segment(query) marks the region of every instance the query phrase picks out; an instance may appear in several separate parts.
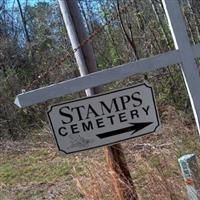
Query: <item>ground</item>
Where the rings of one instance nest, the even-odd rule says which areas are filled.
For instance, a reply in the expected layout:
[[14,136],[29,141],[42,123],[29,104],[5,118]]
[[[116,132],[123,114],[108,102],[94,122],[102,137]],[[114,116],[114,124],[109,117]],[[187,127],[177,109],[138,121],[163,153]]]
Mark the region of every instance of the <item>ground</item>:
[[[116,198],[112,183],[111,175],[107,167],[104,156],[103,148],[65,156],[60,155],[50,133],[46,127],[40,133],[19,141],[12,141],[4,140],[0,141],[0,200],[26,200],[39,199],[78,200],[84,199],[93,200],[112,200]],[[194,152],[199,160],[200,141],[195,126],[194,121],[181,112],[177,112],[174,107],[168,107],[160,109],[162,125],[162,129],[160,132],[124,142],[122,144],[129,168],[140,199],[149,200],[186,200],[187,196],[184,183],[177,160],[181,155]]]

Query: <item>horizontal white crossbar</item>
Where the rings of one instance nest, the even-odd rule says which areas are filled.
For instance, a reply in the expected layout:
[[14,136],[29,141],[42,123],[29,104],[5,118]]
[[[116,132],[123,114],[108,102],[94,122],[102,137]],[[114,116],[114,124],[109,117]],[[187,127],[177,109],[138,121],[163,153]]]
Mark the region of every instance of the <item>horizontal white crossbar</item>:
[[[42,102],[68,94],[76,92],[101,85],[114,81],[123,79],[135,74],[147,72],[178,63],[181,63],[181,59],[180,55],[179,50],[174,50],[166,53],[160,54],[149,58],[141,59],[141,60],[122,65],[112,68],[100,71],[86,75],[87,76],[80,77],[54,84],[34,90],[30,91],[17,95],[15,100],[15,104],[20,107],[25,107]],[[200,57],[200,43],[192,47],[195,57]]]

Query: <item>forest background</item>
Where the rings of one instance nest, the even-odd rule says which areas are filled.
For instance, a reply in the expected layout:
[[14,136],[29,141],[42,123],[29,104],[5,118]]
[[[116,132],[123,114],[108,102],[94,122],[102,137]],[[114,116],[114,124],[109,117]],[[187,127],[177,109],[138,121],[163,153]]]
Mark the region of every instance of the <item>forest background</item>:
[[[78,68],[75,61],[69,39],[65,28],[57,1],[36,2],[28,1],[8,1],[2,0],[0,18],[0,92],[0,128],[0,136],[15,139],[19,137],[23,137],[27,133],[26,129],[31,129],[42,125],[45,120],[46,103],[21,110],[13,104],[15,96],[25,89],[26,91],[53,83],[79,76]],[[93,37],[91,42],[95,52],[98,68],[100,70],[112,67],[142,58],[148,57],[174,49],[174,46],[161,2],[153,0],[133,1],[107,0],[80,0],[79,3],[86,27],[89,35],[97,30],[103,29]],[[158,97],[158,103],[172,105],[186,112],[191,112],[187,95],[185,91],[185,87],[180,70],[178,66],[171,66],[148,74],[132,77],[124,81],[111,83],[105,90],[119,88],[124,84],[128,85],[146,80],[153,84],[155,90]],[[199,25],[200,21],[199,5],[198,1],[183,1],[183,10],[188,28],[188,32],[193,44],[200,41]],[[82,96],[85,94],[77,94]],[[67,57],[68,54],[72,55]]]

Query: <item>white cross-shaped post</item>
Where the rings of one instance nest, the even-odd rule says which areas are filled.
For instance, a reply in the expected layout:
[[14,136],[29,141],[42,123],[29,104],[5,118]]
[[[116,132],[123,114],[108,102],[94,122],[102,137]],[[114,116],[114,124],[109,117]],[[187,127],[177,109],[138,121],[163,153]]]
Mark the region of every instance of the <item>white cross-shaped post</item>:
[[199,90],[200,83],[200,79],[199,72],[195,59],[194,53],[193,53],[189,38],[188,37],[184,20],[179,5],[178,0],[163,0],[163,3],[168,20],[170,27],[173,39],[175,44],[175,48],[179,50],[180,52],[181,61],[182,67],[181,66],[183,76],[184,78],[188,93],[191,103],[194,115],[199,133],[200,133],[200,88]]
[[179,4],[178,0],[162,0],[168,20],[171,31],[175,45],[176,49],[171,51],[148,58],[126,64],[110,69],[104,70],[69,80],[64,81],[59,83],[20,94],[15,98],[15,104],[20,107],[24,107],[39,103],[51,99],[65,95],[71,93],[80,91],[86,89],[91,88],[117,80],[123,79],[134,74],[147,72],[171,65],[180,63],[185,82],[188,92],[192,106],[197,126],[199,132],[200,134],[200,78],[199,73],[195,59],[196,58],[200,57],[200,44],[198,44],[191,46],[189,38],[187,34],[186,27],[182,13]]

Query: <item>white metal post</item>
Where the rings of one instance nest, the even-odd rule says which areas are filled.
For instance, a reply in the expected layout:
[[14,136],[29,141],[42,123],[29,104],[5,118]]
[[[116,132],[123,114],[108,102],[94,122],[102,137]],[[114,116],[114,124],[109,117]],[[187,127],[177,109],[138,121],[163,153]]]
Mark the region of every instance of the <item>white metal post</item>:
[[[73,49],[77,49],[75,53],[74,53],[79,69],[79,73],[80,71],[81,76],[84,76],[88,74],[88,70],[84,57],[83,53],[81,48],[79,48],[80,44],[79,39],[77,36],[76,30],[74,26],[73,20],[70,14],[70,12],[66,1],[64,0],[58,0],[63,18],[68,34],[69,37],[71,42],[72,46]],[[94,94],[94,93],[93,89],[87,89],[85,90],[86,94],[90,96]]]
[[[30,91],[24,92],[18,95],[15,100],[15,104],[20,107],[25,107],[42,102],[65,95],[83,90],[89,88],[95,87],[101,85],[112,82],[112,81],[121,80],[133,75],[159,69],[166,66],[181,63],[180,50],[173,50],[166,53],[160,54],[149,58],[141,59],[137,61],[124,64],[116,67],[103,70],[90,74],[80,77],[75,78],[70,80],[66,80],[62,82],[43,87]],[[195,56],[195,58],[200,57],[200,44],[192,45],[192,50]]]
[[193,53],[189,38],[187,34],[185,22],[182,14],[180,6],[178,0],[162,0],[167,17],[172,35],[175,44],[175,48],[179,50],[182,62],[182,71],[185,82],[187,88],[193,111],[197,126],[199,134],[200,134],[200,82],[199,71],[197,67],[197,65],[195,61],[195,56]]

